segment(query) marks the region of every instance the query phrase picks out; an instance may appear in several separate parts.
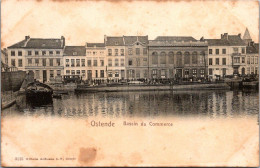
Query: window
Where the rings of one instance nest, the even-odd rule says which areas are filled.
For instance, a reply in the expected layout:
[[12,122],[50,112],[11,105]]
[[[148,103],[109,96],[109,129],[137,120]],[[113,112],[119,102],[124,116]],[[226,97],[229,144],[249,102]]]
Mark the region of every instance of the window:
[[35,55],[39,55],[39,51],[35,51]]
[[115,49],[115,56],[118,56],[118,49]]
[[216,55],[220,54],[219,53],[219,49],[216,49]]
[[248,57],[247,60],[247,64],[250,64],[250,57]]
[[75,59],[71,59],[71,67],[75,67]]
[[203,51],[201,52],[200,53],[200,63],[204,65],[205,63],[205,58],[206,58],[205,56],[205,52]]
[[223,68],[222,70],[223,76],[226,75],[226,68]]
[[37,67],[39,63],[39,59],[35,59],[35,63]]
[[184,64],[190,64],[190,53],[189,52],[185,52],[184,55]]
[[69,75],[70,74],[70,70],[66,70],[66,74]]
[[250,74],[250,67],[247,67],[247,74]]
[[209,58],[209,65],[210,65],[214,64],[212,62],[212,58]]
[[245,54],[245,48],[242,48],[242,54]]
[[133,63],[131,59],[128,60],[128,65],[131,66],[133,65]]
[[108,49],[108,55],[111,56],[112,56],[112,49]]
[[50,70],[50,78],[53,78],[54,76],[54,71],[52,70]]
[[81,66],[84,67],[85,67],[85,59],[81,59]]
[[147,55],[147,48],[143,48],[143,55]]
[[49,62],[50,66],[53,66],[53,59],[49,59]]
[[53,55],[53,51],[49,51],[49,55]]
[[177,66],[182,66],[182,54],[179,50],[179,52],[177,52]]
[[60,55],[60,51],[56,51],[56,55]]
[[95,70],[95,73],[97,79],[98,77],[98,70]]
[[15,59],[11,59],[11,64],[12,66],[16,66],[15,63]]
[[76,74],[79,75],[80,75],[80,70],[76,70]]
[[15,56],[15,51],[11,51],[11,56]]
[[22,51],[18,51],[18,56],[22,56]]
[[80,59],[76,59],[76,67],[80,67]]
[[100,60],[100,66],[104,66],[104,60]]
[[91,60],[88,60],[88,66],[91,67],[92,65]]
[[193,77],[197,77],[197,69],[193,69],[192,71]]
[[148,62],[147,64],[147,58],[143,58],[143,66],[147,66]]
[[42,51],[42,55],[46,55],[46,51]]
[[209,68],[209,75],[213,75],[213,69]]
[[152,64],[158,64],[158,56],[157,52],[153,52],[152,55]]
[[203,70],[202,68],[200,71],[200,74],[204,74],[205,72],[204,68]]
[[111,67],[112,67],[112,59],[108,59],[108,66]]
[[245,63],[245,57],[242,57],[242,63]]
[[140,58],[136,58],[136,66],[140,66]]
[[28,56],[32,55],[32,51],[28,51]]
[[214,61],[216,61],[215,64],[218,65],[219,65],[219,58],[215,58],[217,59]]
[[42,59],[42,66],[46,66],[46,59]]
[[36,79],[39,79],[40,77],[40,71],[38,70],[36,70]]
[[57,66],[60,66],[61,64],[60,59],[58,57],[56,60]]
[[104,78],[104,70],[100,70],[100,77],[103,78]]
[[96,67],[97,65],[97,60],[94,60],[94,65],[92,65]]
[[226,65],[226,58],[222,58],[222,65]]
[[169,64],[174,64],[174,53],[173,52],[169,52],[168,55],[168,60]]
[[209,54],[212,54],[212,49],[209,49]]
[[139,79],[140,77],[140,70],[136,70],[136,78]]
[[71,70],[71,75],[75,75],[75,70]]
[[112,77],[113,76],[111,71],[108,72],[108,77]]
[[97,52],[93,51],[93,55],[96,55]]
[[124,64],[124,59],[121,59],[121,65],[123,68]]
[[32,59],[30,57],[28,60],[28,65],[31,65],[32,63]]
[[57,76],[61,76],[61,70],[57,70]]
[[81,71],[83,77],[84,76],[85,76],[86,71],[84,70]]
[[136,48],[136,55],[140,55],[140,48]]
[[197,56],[197,52],[193,52],[192,55],[192,64],[197,64],[197,58],[198,60]]
[[238,53],[238,48],[233,48],[233,52],[236,53]]
[[119,72],[117,70],[115,73],[115,77],[119,77]]
[[251,57],[251,64],[254,64],[254,57]]
[[258,59],[259,58],[255,57],[255,64],[258,64]]
[[73,52],[74,57],[76,54],[77,56],[77,52]]
[[66,67],[69,67],[69,59],[66,59]]
[[124,56],[124,49],[121,49],[120,51],[120,55],[123,56]]
[[133,49],[132,48],[128,48],[128,55],[132,55],[133,53]]
[[119,66],[119,60],[117,59],[115,59],[115,66]]
[[226,49],[222,49],[222,54],[226,54]]
[[240,57],[234,57],[234,63],[240,63]]
[[160,55],[160,64],[166,64],[166,53],[165,52],[161,52]]

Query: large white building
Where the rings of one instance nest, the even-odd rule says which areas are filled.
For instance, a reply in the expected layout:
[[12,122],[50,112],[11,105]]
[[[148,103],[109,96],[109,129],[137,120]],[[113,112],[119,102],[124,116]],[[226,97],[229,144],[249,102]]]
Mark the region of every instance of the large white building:
[[224,77],[228,75],[232,75],[236,74],[245,75],[246,61],[245,62],[246,54],[246,46],[244,42],[241,38],[241,34],[235,35],[228,35],[227,33],[223,33],[225,34],[222,34],[220,39],[205,39],[208,43],[208,74],[210,78],[215,79],[220,77]]
[[63,51],[65,44],[65,39],[63,36],[59,39],[50,39],[34,38],[30,38],[30,36],[25,36],[25,39],[13,45],[8,47],[8,66],[13,66],[18,68],[18,70],[33,71],[35,75],[35,79],[36,79],[42,82],[49,82],[53,80],[60,79],[63,73],[64,66],[63,65]]
[[63,57],[64,65],[64,75],[68,76],[66,77],[75,76],[79,76],[80,79],[85,80],[86,80],[86,51],[85,46],[65,46]]

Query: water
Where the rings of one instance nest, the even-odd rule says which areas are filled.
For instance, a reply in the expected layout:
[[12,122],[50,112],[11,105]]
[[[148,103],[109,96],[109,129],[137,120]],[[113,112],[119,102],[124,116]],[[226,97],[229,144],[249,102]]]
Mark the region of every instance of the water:
[[34,106],[27,101],[24,95],[19,96],[16,105],[2,111],[2,116],[13,116],[17,115],[24,116],[51,116],[72,118],[75,117],[79,118],[80,117],[86,118],[91,117],[118,118],[137,117],[148,117],[152,118],[161,117],[172,117],[176,116],[183,117],[191,116],[194,117],[209,117],[213,118],[220,117],[227,117],[231,118],[236,117],[258,117],[259,105],[259,97],[258,92],[254,91],[243,92],[241,91],[211,91],[157,91],[135,92],[121,92],[99,93],[84,93],[76,94],[71,92],[67,95],[62,95],[62,99],[53,99],[53,103],[46,105],[38,106]]

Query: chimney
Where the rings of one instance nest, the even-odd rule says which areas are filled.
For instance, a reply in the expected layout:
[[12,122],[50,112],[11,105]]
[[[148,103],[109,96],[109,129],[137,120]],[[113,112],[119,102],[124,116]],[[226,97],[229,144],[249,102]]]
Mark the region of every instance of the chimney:
[[105,35],[104,35],[104,42],[105,44],[107,40],[107,36]]
[[223,33],[225,34],[221,34],[221,39],[229,40],[228,39],[228,33]]
[[65,40],[64,36],[61,36],[61,47],[63,48],[65,45]]
[[241,38],[241,33],[238,34],[239,38]]
[[25,36],[25,39],[26,41],[30,39],[30,38],[29,34],[28,36]]

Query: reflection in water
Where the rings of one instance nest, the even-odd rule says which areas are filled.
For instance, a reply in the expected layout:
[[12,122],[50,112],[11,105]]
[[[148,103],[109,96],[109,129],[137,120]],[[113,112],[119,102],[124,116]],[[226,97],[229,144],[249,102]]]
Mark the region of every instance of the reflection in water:
[[142,117],[173,116],[198,116],[200,117],[204,116],[213,117],[223,116],[227,117],[246,116],[257,116],[259,108],[258,99],[258,93],[254,92],[230,91],[191,91],[187,92],[183,91],[151,91],[149,92],[128,92],[94,93],[87,93],[63,95],[62,99],[53,99],[53,102],[47,105],[38,107],[26,102],[25,96],[19,96],[16,105],[2,111],[2,115],[16,115],[18,114],[27,116],[38,115],[70,117],[84,117],[99,116],[112,118],[123,117]]

